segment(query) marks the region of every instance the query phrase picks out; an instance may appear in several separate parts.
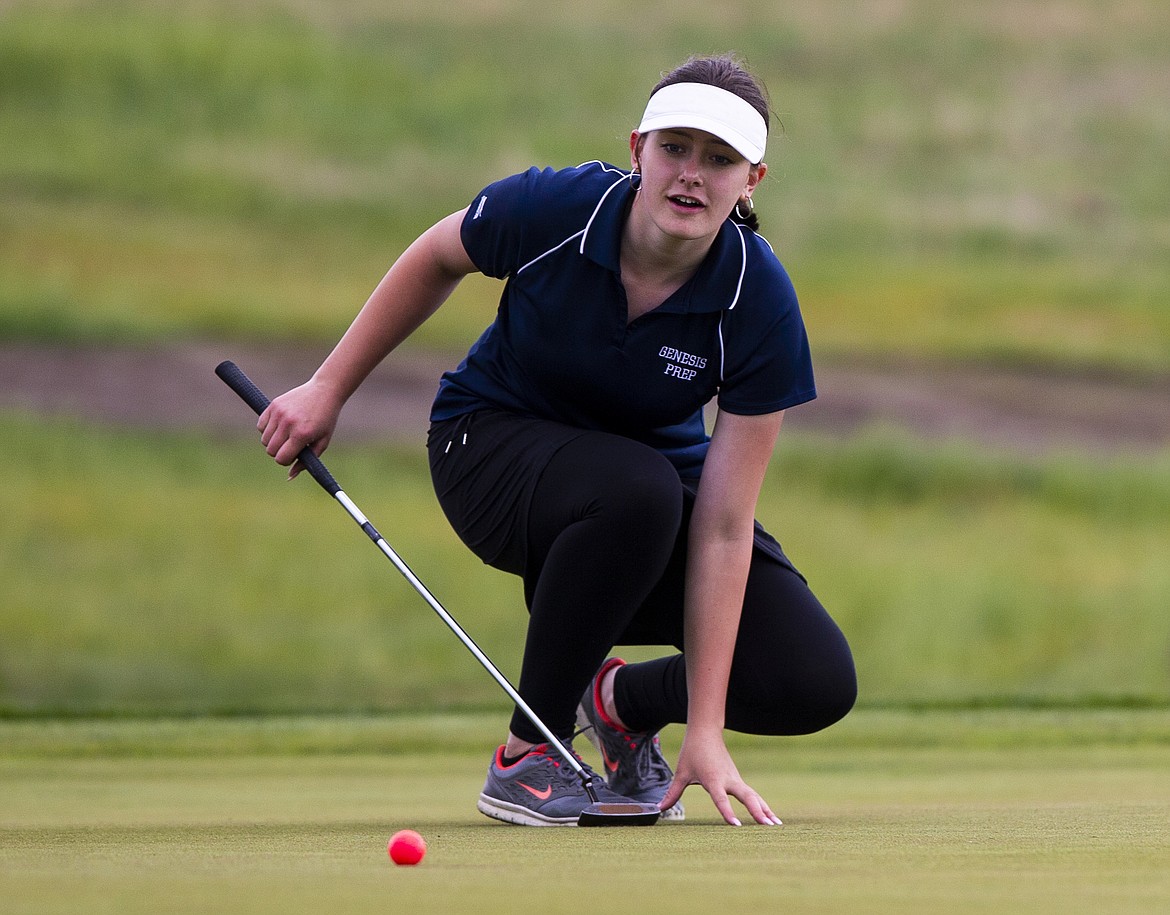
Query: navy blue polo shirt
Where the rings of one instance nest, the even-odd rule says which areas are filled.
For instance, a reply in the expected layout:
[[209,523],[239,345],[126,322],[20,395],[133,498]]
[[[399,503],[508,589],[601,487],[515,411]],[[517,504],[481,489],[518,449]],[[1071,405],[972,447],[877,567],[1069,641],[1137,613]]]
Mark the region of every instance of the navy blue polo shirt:
[[597,161],[562,171],[533,169],[487,186],[470,206],[461,228],[462,241],[474,265],[486,275],[506,280],[497,316],[456,370],[443,375],[430,418],[436,422],[482,408],[495,408],[631,437],[663,452],[685,478],[698,478],[709,441],[701,408],[715,396],[721,411],[750,415],[774,412],[814,399],[816,394],[807,337],[791,280],[764,238],[727,220],[696,274],[657,308],[629,323],[619,261],[621,233],[634,191],[627,172]]

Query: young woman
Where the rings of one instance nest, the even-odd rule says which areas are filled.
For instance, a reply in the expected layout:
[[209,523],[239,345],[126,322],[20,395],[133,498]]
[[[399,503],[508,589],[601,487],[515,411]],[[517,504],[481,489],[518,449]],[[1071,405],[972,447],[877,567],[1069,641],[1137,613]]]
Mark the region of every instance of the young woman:
[[[608,794],[659,804],[666,818],[682,818],[681,794],[688,785],[701,784],[727,823],[738,825],[732,797],[760,824],[780,823],[766,801],[742,779],[724,741],[724,729],[779,736],[814,732],[841,719],[853,705],[857,685],[847,641],[777,544],[754,519],[756,502],[785,410],[816,397],[808,345],[791,280],[756,227],[751,200],[764,176],[769,109],[763,88],[734,58],[693,58],[659,82],[629,143],[629,171],[597,161],[562,171],[532,169],[485,187],[468,208],[444,218],[420,236],[391,267],[339,343],[309,381],[276,399],[257,424],[269,454],[296,473],[295,455],[306,445],[325,451],[342,407],[372,369],[444,302],[464,276],[474,271],[507,280],[497,316],[457,369],[442,375],[427,444],[438,501],[462,540],[487,564],[521,576],[530,617],[518,690],[554,733],[570,741],[576,720],[601,751]],[[488,816],[529,826],[573,823],[590,799],[519,711],[491,763],[478,806]],[[606,657],[617,644],[674,645],[680,652],[637,665]],[[659,750],[657,732],[670,722],[687,724],[674,772]],[[719,409],[712,433],[706,433],[701,408],[714,397]]]

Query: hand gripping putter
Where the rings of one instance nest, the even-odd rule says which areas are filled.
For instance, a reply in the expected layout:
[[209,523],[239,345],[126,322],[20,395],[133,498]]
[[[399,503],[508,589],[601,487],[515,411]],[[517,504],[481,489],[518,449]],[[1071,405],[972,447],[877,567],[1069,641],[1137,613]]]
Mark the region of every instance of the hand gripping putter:
[[[658,820],[660,812],[656,805],[636,803],[599,803],[593,783],[594,777],[540,719],[505,677],[411,570],[341,488],[320,458],[307,446],[297,457],[306,471],[337,501],[438,616],[459,639],[515,704],[581,779],[582,785],[592,803],[585,807],[578,820],[577,826],[650,826]],[[269,404],[269,399],[237,365],[230,361],[225,361],[216,366],[215,373],[259,416]]]

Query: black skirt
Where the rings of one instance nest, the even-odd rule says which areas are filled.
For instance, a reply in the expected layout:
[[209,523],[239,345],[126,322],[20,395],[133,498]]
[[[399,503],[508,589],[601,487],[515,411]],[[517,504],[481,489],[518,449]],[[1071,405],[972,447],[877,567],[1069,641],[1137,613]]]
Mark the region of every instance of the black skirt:
[[433,484],[440,505],[458,536],[484,563],[514,574],[523,574],[527,553],[527,521],[534,491],[547,464],[561,447],[584,434],[583,430],[547,420],[488,409],[433,423],[428,434],[428,451]]

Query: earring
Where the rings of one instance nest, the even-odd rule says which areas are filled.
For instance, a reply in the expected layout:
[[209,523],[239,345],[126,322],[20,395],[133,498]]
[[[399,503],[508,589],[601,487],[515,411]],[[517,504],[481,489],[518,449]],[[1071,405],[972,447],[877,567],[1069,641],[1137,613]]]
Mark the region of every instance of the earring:
[[754,211],[754,201],[750,196],[745,198],[748,205],[748,213],[746,214],[742,213],[740,207],[741,201],[737,201],[734,209],[737,216],[742,220],[747,220]]

